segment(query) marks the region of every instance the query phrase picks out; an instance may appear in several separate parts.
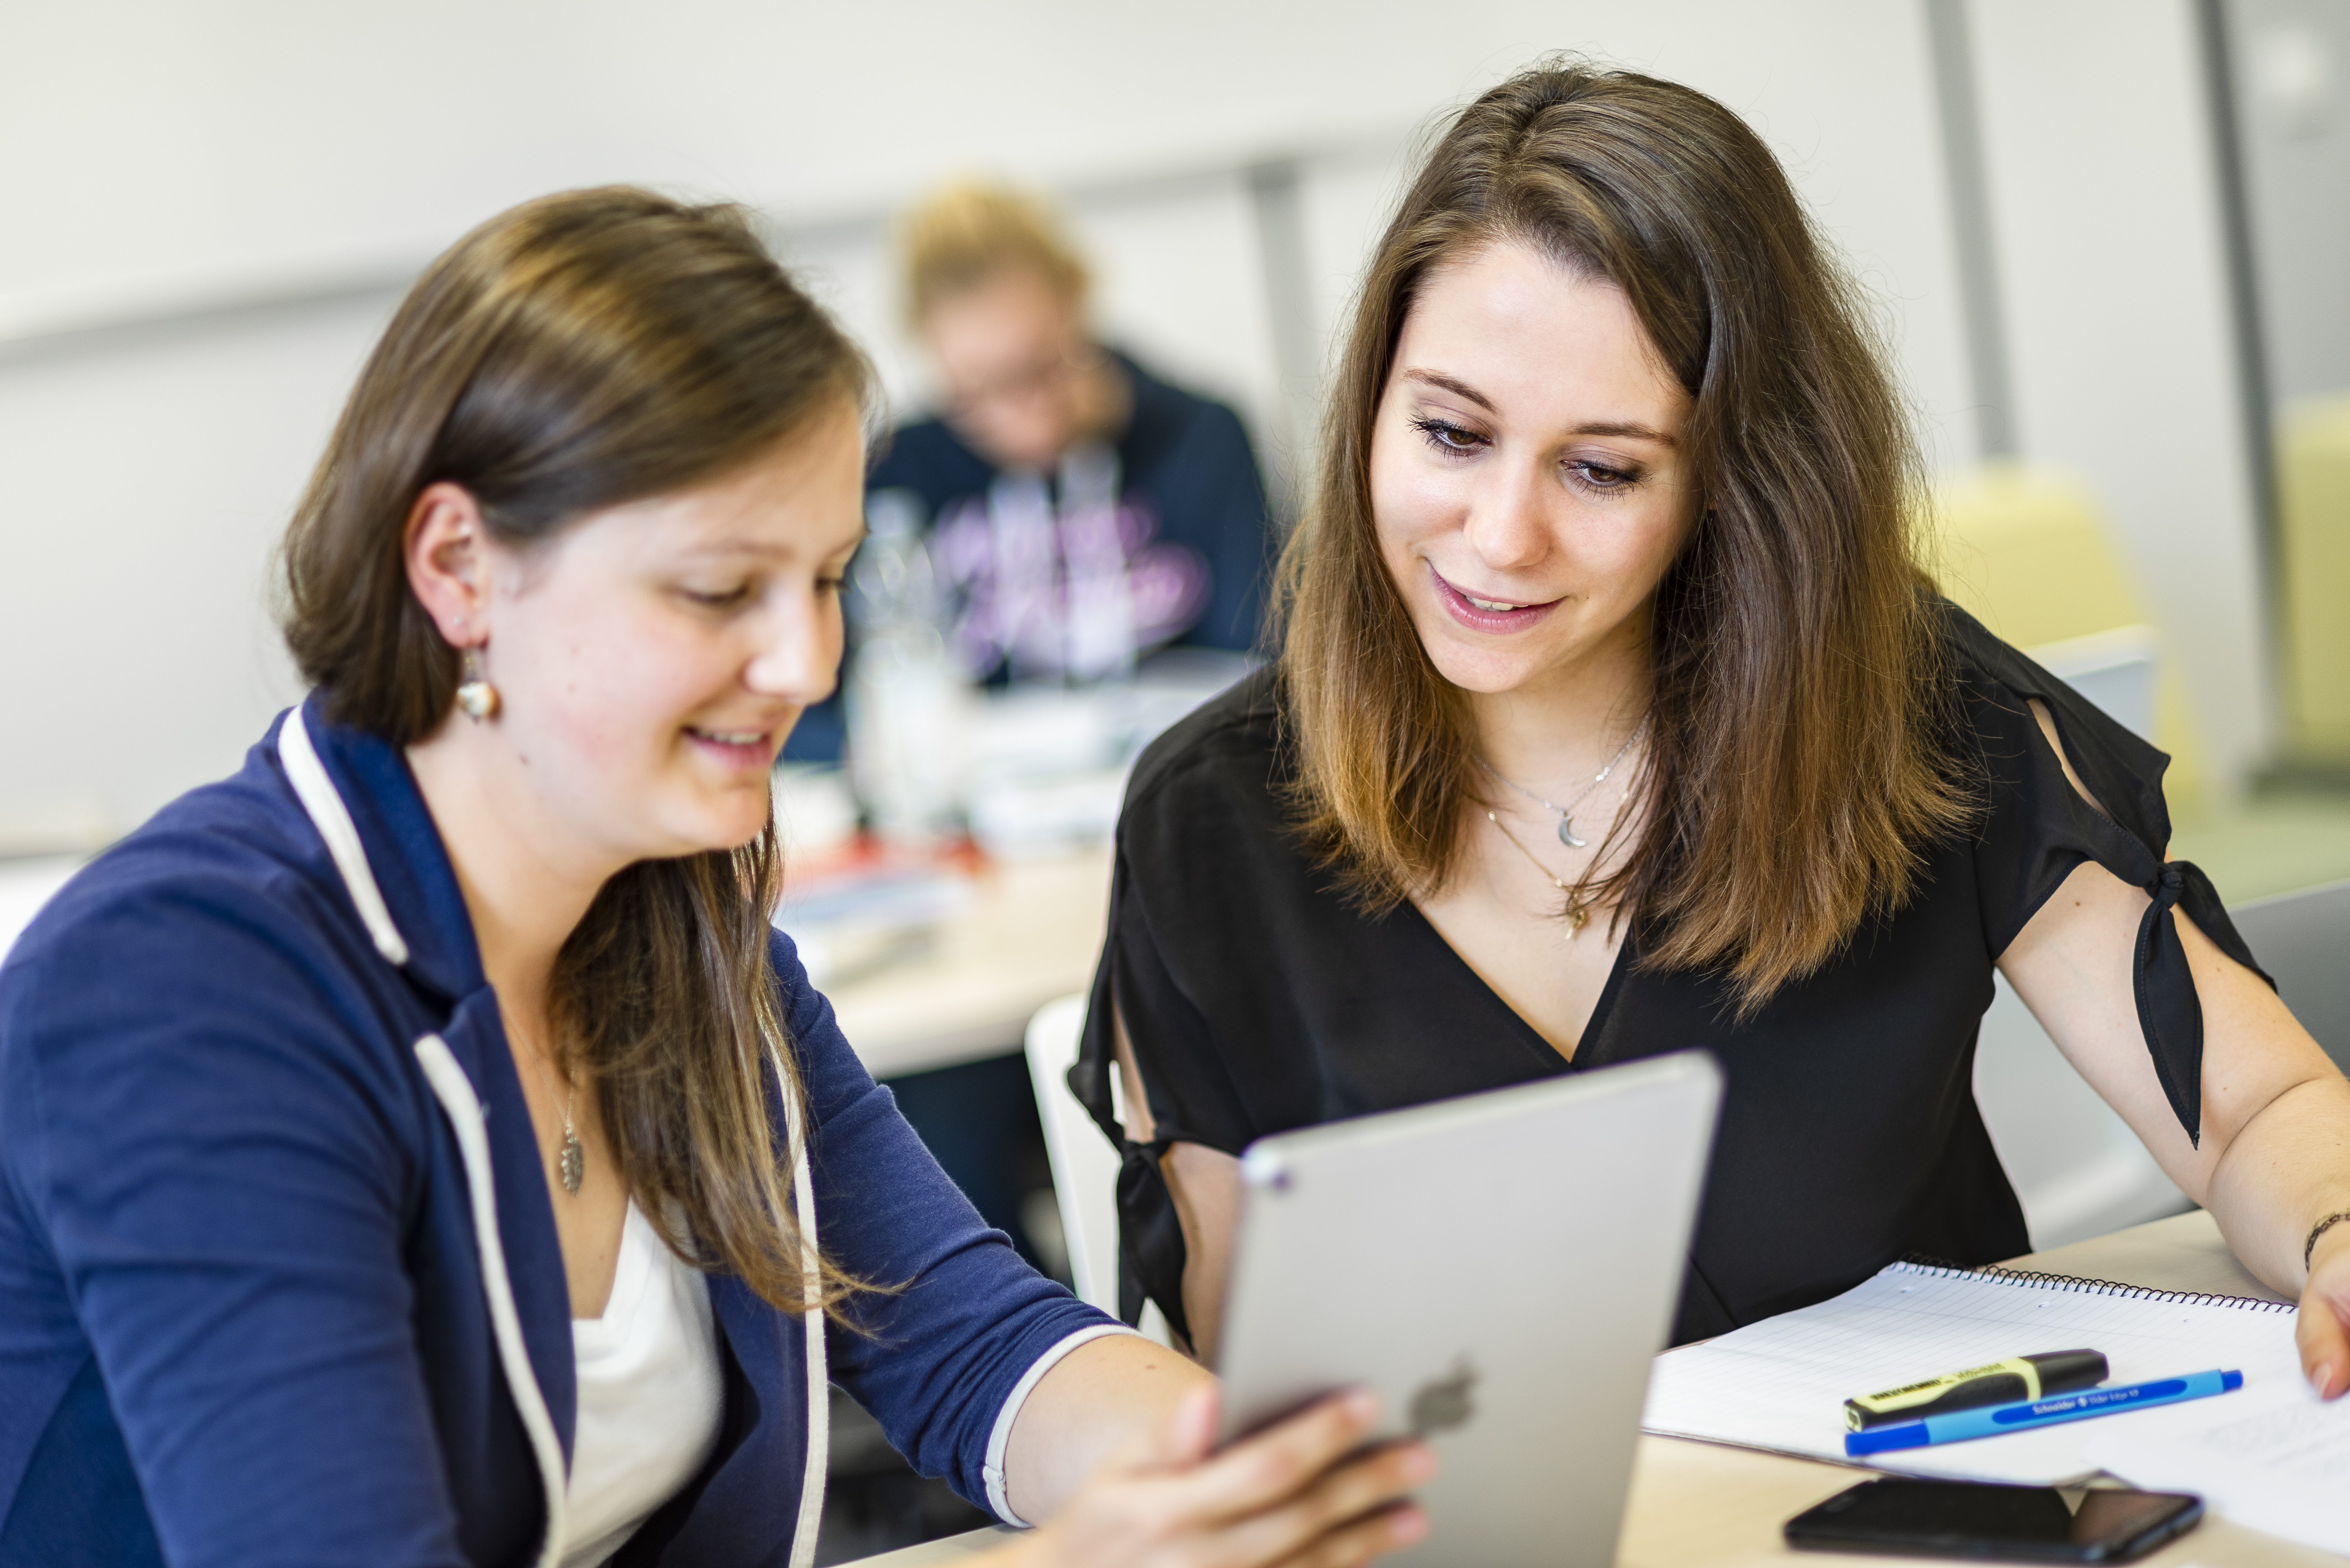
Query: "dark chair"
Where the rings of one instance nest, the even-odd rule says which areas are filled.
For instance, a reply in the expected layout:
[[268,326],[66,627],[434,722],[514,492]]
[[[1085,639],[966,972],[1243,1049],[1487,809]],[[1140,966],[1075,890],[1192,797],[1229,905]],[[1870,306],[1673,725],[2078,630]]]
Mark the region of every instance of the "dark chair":
[[2230,909],[2235,924],[2259,961],[2276,981],[2282,998],[2337,1064],[2350,1073],[2350,881],[2342,881],[2241,905]]

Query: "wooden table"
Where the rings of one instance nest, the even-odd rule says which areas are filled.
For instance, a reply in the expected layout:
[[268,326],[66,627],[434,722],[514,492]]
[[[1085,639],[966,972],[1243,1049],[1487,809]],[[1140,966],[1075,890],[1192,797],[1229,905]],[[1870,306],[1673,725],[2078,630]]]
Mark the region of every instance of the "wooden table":
[[[1617,1561],[1619,1568],[1738,1568],[1759,1563],[1918,1564],[1924,1559],[1793,1552],[1779,1535],[1783,1521],[1853,1484],[1863,1472],[1846,1467],[1691,1441],[1641,1436]],[[2012,1261],[2012,1266],[2168,1289],[2223,1293],[2274,1298],[2229,1254],[2210,1215],[2199,1210]],[[2178,1541],[2140,1561],[2156,1568],[2339,1568],[2350,1559],[2270,1536],[2213,1517]],[[871,1568],[919,1568],[961,1561],[997,1544],[1008,1532],[991,1529],[865,1560]]]
[[1052,858],[995,862],[979,875],[971,905],[907,948],[904,958],[824,986],[849,1044],[877,1078],[926,1070],[1021,1049],[1028,1019],[1048,1000],[1089,988],[1105,927],[1111,856],[1107,846]]

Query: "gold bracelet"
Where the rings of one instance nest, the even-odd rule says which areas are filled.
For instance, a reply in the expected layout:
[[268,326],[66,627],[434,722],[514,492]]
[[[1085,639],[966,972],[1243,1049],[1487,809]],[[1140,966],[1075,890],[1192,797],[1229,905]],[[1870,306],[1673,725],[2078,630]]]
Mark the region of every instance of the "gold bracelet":
[[2326,1231],[2338,1222],[2350,1220],[2350,1210],[2332,1213],[2321,1219],[2313,1228],[2309,1234],[2304,1249],[2304,1272],[2309,1268],[2316,1242]]

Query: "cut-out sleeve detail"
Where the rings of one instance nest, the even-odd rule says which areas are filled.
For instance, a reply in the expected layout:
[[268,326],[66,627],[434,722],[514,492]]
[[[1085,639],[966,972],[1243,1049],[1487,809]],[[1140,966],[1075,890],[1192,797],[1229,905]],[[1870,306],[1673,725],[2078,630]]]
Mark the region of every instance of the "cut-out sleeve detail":
[[[1203,1143],[1220,1135],[1223,1116],[1198,1115],[1195,1104],[1230,1098],[1213,1095],[1201,1083],[1201,1075],[1213,1075],[1214,1054],[1203,1043],[1204,1029],[1167,971],[1120,857],[1113,879],[1110,932],[1093,987],[1079,1055],[1066,1075],[1069,1085],[1121,1158],[1115,1195],[1120,1220],[1120,1282],[1118,1315],[1129,1324],[1139,1323],[1145,1299],[1158,1301],[1173,1331],[1189,1338],[1180,1290],[1188,1255],[1177,1210],[1159,1162],[1179,1135]],[[1113,1080],[1118,1071],[1111,1021],[1120,998],[1149,1043],[1137,1048],[1138,1068],[1156,1126],[1152,1138],[1136,1142],[1118,1119]]]
[[2172,910],[2178,905],[2229,956],[2265,978],[2232,925],[2208,877],[2190,862],[2166,862],[2149,891],[2152,899],[2140,922],[2133,960],[2133,986],[2138,1018],[2164,1092],[2193,1144],[2199,1147],[2202,1017],[2191,969]]
[[[2140,922],[2132,957],[2132,984],[2137,1015],[2158,1082],[2189,1140],[2199,1147],[2203,1028],[2199,999],[2174,911],[2182,909],[2224,954],[2272,983],[2235,929],[2211,881],[2191,863],[2164,860],[2171,826],[2160,781],[2170,759],[2028,659],[1992,637],[1963,612],[1950,607],[1947,615],[1969,713],[1981,742],[1991,801],[1976,855],[1984,875],[1986,934],[1991,952],[2001,953],[2078,865],[2091,860],[2152,899]],[[2046,704],[2066,758],[2097,805],[2075,788],[2028,706],[2033,699]]]

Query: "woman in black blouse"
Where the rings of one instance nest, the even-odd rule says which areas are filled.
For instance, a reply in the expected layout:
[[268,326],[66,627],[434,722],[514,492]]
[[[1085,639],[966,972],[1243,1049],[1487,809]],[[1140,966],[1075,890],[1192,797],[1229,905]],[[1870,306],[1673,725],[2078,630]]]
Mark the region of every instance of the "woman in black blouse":
[[[1118,1194],[1130,1276],[1211,1356],[1244,1145],[1278,1130],[1701,1044],[1725,1066],[1729,1093],[1674,1337],[1685,1341],[1825,1298],[1913,1251],[1975,1263],[2029,1250],[2022,1217],[1971,1098],[1972,1050],[1996,967],[2261,1278],[2300,1295],[2303,1368],[2328,1397],[2350,1386],[2350,1223],[2324,1223],[2350,1208],[2350,1086],[2276,999],[2200,873],[2166,858],[2165,759],[1930,592],[1912,534],[1918,458],[1859,307],[1766,148],[1721,104],[1671,83],[1569,66],[1536,68],[1482,96],[1437,145],[1373,258],[1334,391],[1316,504],[1284,560],[1285,622],[1279,662],[1164,736],[1136,770],[1121,825],[1109,932],[1075,1083],[1127,1154]],[[1437,1237],[1399,1239],[1399,1270],[1475,1276]],[[1534,1245],[1546,1216],[1608,1199],[1588,1191],[1520,1194]]]

